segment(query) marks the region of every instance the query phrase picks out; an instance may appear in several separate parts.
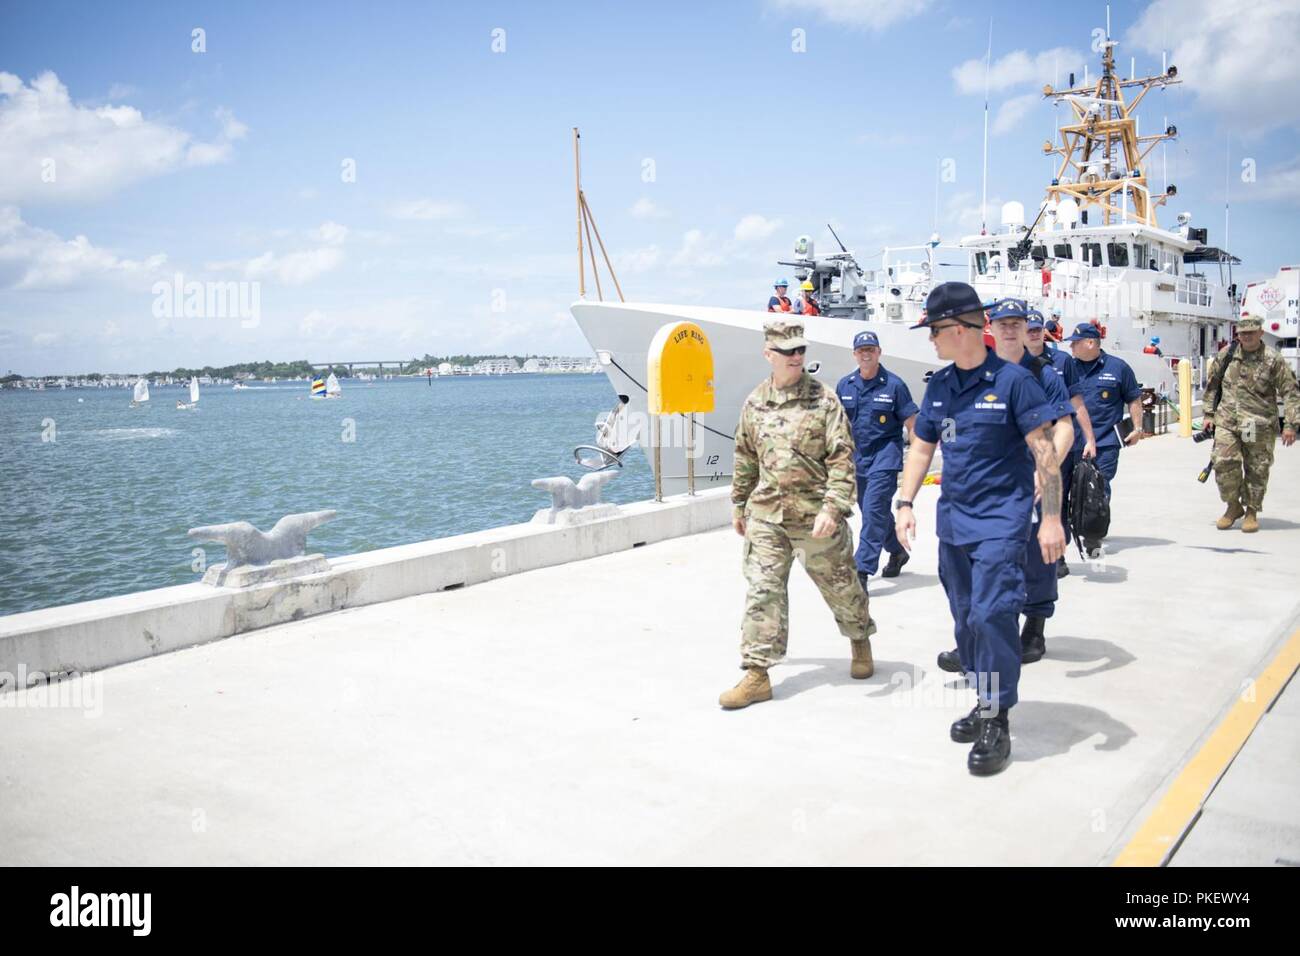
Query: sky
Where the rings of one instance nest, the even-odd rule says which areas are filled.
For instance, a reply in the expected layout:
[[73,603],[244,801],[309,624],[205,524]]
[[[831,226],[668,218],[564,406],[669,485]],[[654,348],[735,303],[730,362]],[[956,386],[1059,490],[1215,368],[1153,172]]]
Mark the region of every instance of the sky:
[[[149,3],[0,2],[0,373],[134,372],[262,360],[402,360],[427,353],[590,354],[567,308],[578,296],[572,126],[581,127],[584,189],[628,300],[761,307],[801,233],[831,249],[828,222],[864,262],[883,247],[922,243],[936,230],[946,243],[980,230],[986,48],[992,23],[986,220],[996,229],[1004,200],[1035,211],[1054,169],[1041,150],[1058,117],[1040,87],[1099,69],[1093,40],[1106,21],[1105,3],[1039,4],[903,0],[734,0],[710,3]],[[1159,213],[1163,226],[1185,211],[1224,246],[1225,195],[1230,200],[1228,248],[1243,259],[1237,281],[1263,278],[1300,259],[1295,223],[1300,196],[1300,0],[1259,0],[1244,7],[1210,0],[1111,3],[1111,33],[1122,72],[1159,73],[1163,50],[1184,80],[1142,103],[1142,133],[1176,123],[1180,137],[1152,154],[1151,177],[1176,183],[1179,195]]]

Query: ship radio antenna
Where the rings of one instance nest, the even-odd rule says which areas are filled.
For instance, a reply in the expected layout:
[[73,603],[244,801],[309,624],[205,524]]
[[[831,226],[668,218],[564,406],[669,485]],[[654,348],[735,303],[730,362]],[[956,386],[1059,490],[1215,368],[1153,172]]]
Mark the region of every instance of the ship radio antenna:
[[989,81],[991,62],[991,47],[993,20],[990,16],[986,57],[984,104],[983,161],[981,208],[981,235],[987,234],[987,219],[986,214],[987,192],[988,125],[989,121]]

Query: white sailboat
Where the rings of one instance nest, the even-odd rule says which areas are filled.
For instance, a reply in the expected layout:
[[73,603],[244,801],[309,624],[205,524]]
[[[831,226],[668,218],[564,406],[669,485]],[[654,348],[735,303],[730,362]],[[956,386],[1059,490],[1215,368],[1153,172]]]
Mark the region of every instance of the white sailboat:
[[332,371],[326,381],[326,398],[334,399],[341,398],[341,387],[338,379]]
[[196,408],[200,397],[199,384],[196,377],[192,377],[189,383],[189,396],[190,400],[188,403],[178,400],[176,408],[180,410],[188,410]]
[[131,408],[141,407],[148,402],[150,398],[147,380],[142,375],[136,382],[134,386],[132,402],[130,404]]

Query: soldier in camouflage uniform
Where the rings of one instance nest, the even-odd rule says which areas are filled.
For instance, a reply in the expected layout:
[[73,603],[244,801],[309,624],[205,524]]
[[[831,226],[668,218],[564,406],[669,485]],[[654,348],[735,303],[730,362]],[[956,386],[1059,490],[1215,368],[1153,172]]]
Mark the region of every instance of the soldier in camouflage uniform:
[[799,559],[827,602],[842,634],[852,642],[851,676],[863,680],[874,673],[869,636],[877,630],[868,613],[868,601],[856,575],[850,534],[846,521],[855,503],[853,440],[845,412],[836,394],[803,370],[806,343],[802,323],[778,319],[765,325],[765,353],[774,373],[751,393],[743,405],[736,432],[732,493],[734,529],[745,537],[743,565],[748,588],[741,643],[743,679],[719,698],[723,708],[738,708],[773,697],[767,669],[785,657],[788,635],[788,576],[793,560]]
[[1244,515],[1242,530],[1250,534],[1259,530],[1257,514],[1261,510],[1278,433],[1278,402],[1283,403],[1286,426],[1281,435],[1283,446],[1293,445],[1300,417],[1300,393],[1294,375],[1278,352],[1262,343],[1262,320],[1249,314],[1237,322],[1238,346],[1229,362],[1226,347],[1211,363],[1208,382],[1222,376],[1221,397],[1207,388],[1204,412],[1205,428],[1214,430],[1214,471],[1220,494],[1228,508],[1215,524],[1221,530],[1228,530]]

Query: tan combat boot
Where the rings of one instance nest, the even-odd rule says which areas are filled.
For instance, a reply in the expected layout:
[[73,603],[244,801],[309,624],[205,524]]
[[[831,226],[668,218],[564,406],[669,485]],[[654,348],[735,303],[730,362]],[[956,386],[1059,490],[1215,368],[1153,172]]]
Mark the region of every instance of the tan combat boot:
[[1245,511],[1238,501],[1229,504],[1223,516],[1216,521],[1216,528],[1220,530],[1228,530],[1232,528],[1236,521],[1244,515]]
[[1247,508],[1242,526],[1242,531],[1246,533],[1253,533],[1258,532],[1259,526],[1257,514],[1255,509]]
[[722,693],[719,698],[720,705],[726,709],[740,709],[753,703],[772,700],[772,689],[765,668],[752,667],[747,669],[740,681],[735,687]]
[[870,638],[859,641],[851,641],[852,656],[851,675],[852,679],[867,679],[874,675],[874,665]]

